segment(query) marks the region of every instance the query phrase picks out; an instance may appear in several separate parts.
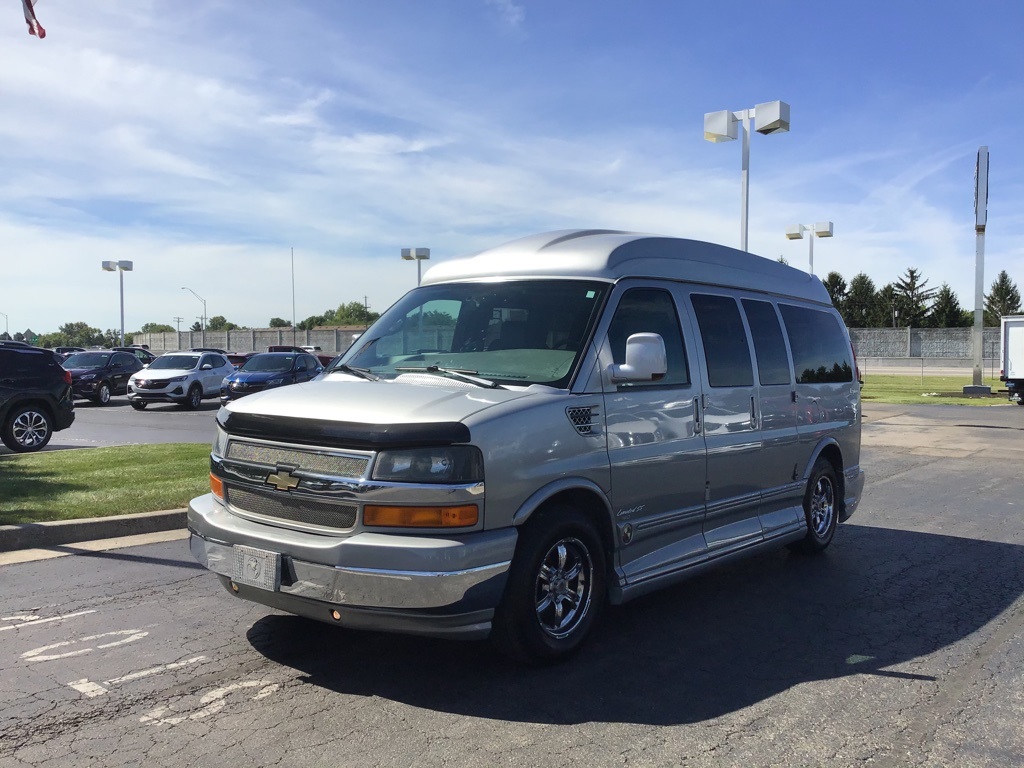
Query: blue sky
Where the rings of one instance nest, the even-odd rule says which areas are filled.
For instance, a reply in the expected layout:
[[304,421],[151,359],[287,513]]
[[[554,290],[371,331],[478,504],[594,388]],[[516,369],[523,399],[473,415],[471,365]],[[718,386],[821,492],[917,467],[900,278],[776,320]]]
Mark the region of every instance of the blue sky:
[[290,251],[294,247],[297,319],[364,297],[381,312],[415,284],[415,266],[398,258],[401,247],[430,247],[433,263],[540,231],[577,227],[624,228],[739,245],[740,144],[703,141],[703,113],[781,99],[792,105],[792,131],[751,140],[750,250],[805,268],[808,242],[785,240],[787,226],[832,219],[836,237],[815,243],[815,272],[867,273],[880,288],[915,266],[934,288],[948,281],[966,308],[974,306],[973,174],[978,146],[990,146],[991,169],[985,286],[1003,269],[1024,287],[1024,45],[1024,2],[737,2],[722,4],[632,0],[213,0],[209,2],[41,0],[35,8],[48,37],[29,37],[16,1],[0,17],[0,312],[8,314],[10,330],[52,331],[73,320],[104,329],[119,327],[117,277],[100,269],[101,260],[134,260],[135,270],[125,276],[125,330],[153,322],[192,324],[203,309],[186,285],[207,300],[208,313],[254,328],[292,315]]

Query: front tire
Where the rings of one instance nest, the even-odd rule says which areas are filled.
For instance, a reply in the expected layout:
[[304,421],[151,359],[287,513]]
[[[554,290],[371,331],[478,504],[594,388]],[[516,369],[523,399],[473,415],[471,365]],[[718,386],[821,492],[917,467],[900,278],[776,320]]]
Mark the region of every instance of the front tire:
[[146,401],[138,400],[130,400],[130,403],[133,409],[141,411],[145,409],[148,404]]
[[519,661],[534,664],[552,663],[568,657],[580,647],[600,614],[606,598],[606,565],[604,548],[592,524],[585,515],[573,507],[558,505],[543,510],[522,529],[503,598],[496,610],[491,638],[501,651]]
[[11,412],[0,433],[0,440],[12,451],[20,453],[39,451],[49,442],[53,432],[53,423],[49,413],[42,408],[32,405],[27,405],[16,409]]
[[202,388],[198,385],[193,385],[188,392],[186,400],[181,404],[189,410],[196,410],[200,407],[202,399]]
[[789,546],[795,551],[807,554],[817,553],[828,547],[834,536],[838,521],[838,510],[839,487],[836,471],[831,462],[820,456],[814,465],[808,482],[803,504],[808,530],[804,539]]
[[111,396],[111,390],[109,385],[105,382],[100,384],[93,401],[100,405],[105,405],[109,404]]

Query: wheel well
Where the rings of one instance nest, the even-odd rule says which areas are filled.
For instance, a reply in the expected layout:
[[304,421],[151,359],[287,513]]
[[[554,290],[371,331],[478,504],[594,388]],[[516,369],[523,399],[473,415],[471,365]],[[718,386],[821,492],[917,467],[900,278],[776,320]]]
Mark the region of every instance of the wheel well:
[[830,444],[825,446],[819,454],[819,458],[823,458],[831,463],[835,471],[839,494],[838,503],[843,512],[845,509],[845,478],[843,468],[842,454],[839,448],[836,444]]
[[584,514],[592,524],[600,539],[606,555],[606,563],[610,573],[613,568],[614,543],[613,530],[607,507],[595,493],[585,489],[577,488],[560,491],[548,499],[527,519],[523,525],[528,525],[542,513],[549,508],[560,505],[571,506]]
[[10,414],[20,409],[25,406],[33,406],[45,412],[52,422],[54,419],[54,412],[50,405],[47,401],[43,400],[28,398],[10,404],[8,408],[3,414],[2,423],[6,424]]

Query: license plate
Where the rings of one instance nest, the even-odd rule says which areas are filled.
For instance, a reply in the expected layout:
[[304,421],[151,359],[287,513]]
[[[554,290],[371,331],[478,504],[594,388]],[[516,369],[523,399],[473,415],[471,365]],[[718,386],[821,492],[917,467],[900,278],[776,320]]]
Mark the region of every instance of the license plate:
[[279,553],[263,550],[236,544],[233,548],[234,557],[232,571],[232,579],[239,583],[270,591],[278,591],[281,583],[281,567],[282,559]]

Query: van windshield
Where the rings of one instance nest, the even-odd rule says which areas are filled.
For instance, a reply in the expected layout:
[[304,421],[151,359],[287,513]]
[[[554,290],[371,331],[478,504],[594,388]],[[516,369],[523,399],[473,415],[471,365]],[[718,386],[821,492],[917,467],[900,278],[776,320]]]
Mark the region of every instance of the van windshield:
[[428,369],[445,369],[470,374],[507,385],[543,384],[566,388],[591,335],[610,284],[596,281],[570,280],[519,280],[515,281],[450,283],[420,287],[410,292],[372,325],[349,351],[327,368],[347,367],[365,370],[385,379]]

